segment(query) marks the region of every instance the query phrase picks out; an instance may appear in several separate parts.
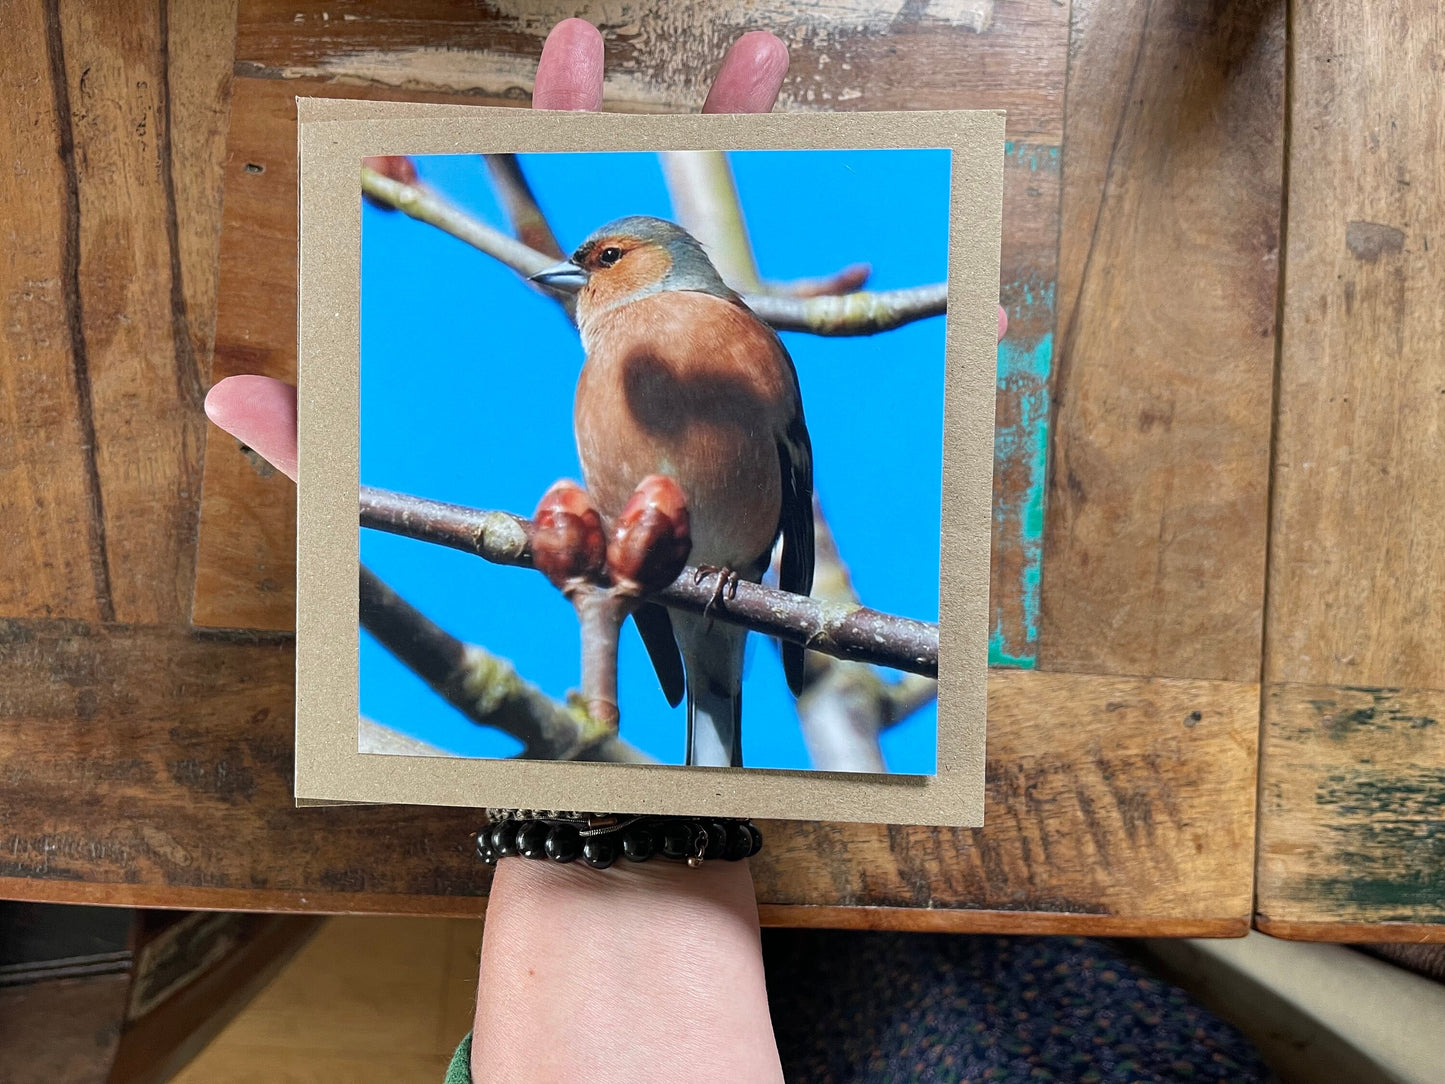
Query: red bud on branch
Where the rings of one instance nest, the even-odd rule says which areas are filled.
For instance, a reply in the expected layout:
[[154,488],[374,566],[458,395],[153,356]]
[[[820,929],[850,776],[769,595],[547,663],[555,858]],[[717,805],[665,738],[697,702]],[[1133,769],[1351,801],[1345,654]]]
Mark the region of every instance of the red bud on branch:
[[689,519],[685,494],[676,481],[664,475],[649,475],[639,484],[618,519],[607,547],[607,567],[619,592],[632,597],[644,597],[662,589],[674,581],[686,565],[691,548]]
[[543,497],[534,514],[531,544],[534,565],[558,588],[566,594],[574,590],[582,583],[602,578],[606,556],[606,545],[600,517],[583,487],[569,480],[555,482]]

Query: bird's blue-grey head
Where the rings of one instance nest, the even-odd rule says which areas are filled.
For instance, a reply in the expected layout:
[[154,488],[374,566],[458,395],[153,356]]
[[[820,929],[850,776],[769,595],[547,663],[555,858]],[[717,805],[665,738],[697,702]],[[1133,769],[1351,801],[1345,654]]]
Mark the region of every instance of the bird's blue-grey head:
[[578,247],[570,259],[530,276],[531,281],[561,292],[580,292],[579,313],[585,320],[587,309],[595,314],[661,291],[678,290],[703,292],[730,298],[734,296],[714,267],[699,242],[682,227],[661,218],[637,215],[619,218],[595,230]]

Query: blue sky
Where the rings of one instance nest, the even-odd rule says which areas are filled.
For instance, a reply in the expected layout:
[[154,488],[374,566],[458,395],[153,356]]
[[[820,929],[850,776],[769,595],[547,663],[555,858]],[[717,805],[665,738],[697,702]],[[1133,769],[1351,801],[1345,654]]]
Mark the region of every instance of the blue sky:
[[[466,505],[530,514],[542,492],[559,477],[581,478],[571,431],[572,395],[583,358],[577,335],[558,307],[493,260],[430,226],[362,204],[361,482]],[[798,370],[814,450],[816,488],[862,599],[875,608],[927,620],[937,620],[944,344],[944,318],[936,317],[868,338],[783,335]],[[856,261],[872,264],[871,288],[884,289],[940,281],[946,277],[950,154],[945,150],[901,151],[751,151],[730,155],[761,275],[776,280],[826,274]],[[497,567],[460,552],[372,531],[361,531],[361,560],[447,631],[510,659],[527,679],[559,698],[578,684],[578,634],[571,607],[542,577],[525,570]],[[598,225],[626,214],[672,215],[660,167],[653,154],[524,154],[522,165],[564,248],[571,248]],[[519,743],[467,721],[363,632],[361,640],[361,710],[369,717],[462,756],[512,756]],[[802,768],[811,766],[773,644],[754,634],[744,686],[743,741],[749,767]],[[667,763],[682,762],[684,713],[667,705],[631,625],[622,645],[619,681],[623,737]],[[504,224],[479,156],[459,155],[416,158],[419,176],[460,207],[491,223]],[[929,775],[936,764],[936,713],[931,706],[884,734],[884,755],[892,772]]]

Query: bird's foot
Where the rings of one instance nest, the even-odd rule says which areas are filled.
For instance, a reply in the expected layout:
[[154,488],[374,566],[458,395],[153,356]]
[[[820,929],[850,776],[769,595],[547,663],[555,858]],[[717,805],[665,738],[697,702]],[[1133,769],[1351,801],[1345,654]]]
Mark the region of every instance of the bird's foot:
[[694,576],[694,584],[700,584],[709,576],[715,575],[717,579],[713,592],[703,611],[703,617],[709,617],[714,607],[735,599],[741,579],[740,574],[731,568],[705,565],[695,567]]

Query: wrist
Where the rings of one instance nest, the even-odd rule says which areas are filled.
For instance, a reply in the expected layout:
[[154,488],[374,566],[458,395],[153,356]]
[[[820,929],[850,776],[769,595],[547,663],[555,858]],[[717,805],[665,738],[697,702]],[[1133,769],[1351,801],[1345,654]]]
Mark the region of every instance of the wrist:
[[[696,870],[678,862],[620,863],[607,871],[510,857],[498,861],[485,921],[472,1062],[489,1082],[576,1079],[577,1065],[587,1063],[590,1084],[686,1079],[693,1083],[781,1080],[768,1012],[754,890],[747,862],[708,862]],[[527,1036],[553,1037],[540,1050]]]

